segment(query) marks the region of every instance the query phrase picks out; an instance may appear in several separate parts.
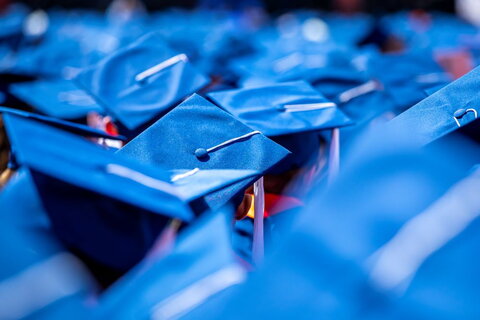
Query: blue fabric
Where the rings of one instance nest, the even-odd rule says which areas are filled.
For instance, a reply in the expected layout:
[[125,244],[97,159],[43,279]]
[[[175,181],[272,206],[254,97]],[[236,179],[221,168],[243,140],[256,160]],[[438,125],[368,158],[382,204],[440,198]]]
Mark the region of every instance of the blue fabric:
[[[207,277],[225,268],[235,268],[242,279],[244,272],[233,255],[230,236],[231,231],[230,212],[223,210],[216,213],[210,213],[182,233],[172,251],[164,257],[157,257],[153,256],[146,259],[111,288],[101,297],[96,313],[96,319],[151,319],[162,302],[174,297],[190,286],[195,285]],[[208,291],[213,284],[209,283],[199,287],[189,295],[178,301],[172,308],[173,312],[172,317],[183,316],[182,303],[187,302],[186,311],[190,311],[189,304],[191,300]],[[213,297],[207,295],[207,301]],[[200,299],[200,303],[206,302]]]
[[[262,175],[258,172],[253,170],[230,170],[225,169],[221,170],[200,170],[194,174],[171,182],[177,187],[178,192],[185,201],[192,201],[204,196],[232,185],[238,182],[255,177],[259,178]],[[174,170],[172,177],[187,172],[186,170]]]
[[[320,140],[316,132],[349,125],[353,123],[334,103],[326,98],[304,81],[295,81],[256,87],[252,87],[209,93],[209,97],[220,106],[254,129],[259,130],[293,153],[281,165],[276,167],[277,172],[285,171],[295,167],[299,168],[313,158],[320,148]],[[331,103],[333,106],[323,109],[298,112],[289,112],[284,106],[302,104],[314,104]]]
[[[0,207],[2,208],[0,216],[0,235],[1,239],[0,252],[2,263],[0,270],[0,286],[6,285],[6,281],[18,281],[18,276],[24,272],[28,272],[56,256],[68,256],[67,251],[54,234],[47,214],[43,208],[40,198],[31,176],[28,170],[20,170],[9,183],[0,195]],[[8,294],[10,299],[2,295],[0,306],[2,318],[12,318],[23,314],[26,318],[43,319],[61,319],[67,316],[73,319],[88,319],[89,313],[87,306],[87,300],[96,290],[94,282],[86,269],[82,267],[70,270],[68,278],[58,272],[58,266],[52,266],[53,270],[45,269],[29,282],[17,282],[15,287],[11,287],[8,293],[2,287],[1,294]],[[47,296],[51,290],[42,280],[48,280],[55,293],[55,287],[66,292],[42,303],[42,297]],[[65,269],[74,265],[63,265]],[[77,286],[73,289],[71,280]]]
[[151,33],[141,38],[129,45],[108,56],[97,64],[82,71],[76,79],[81,86],[94,97],[113,117],[130,130],[135,129],[165,112],[186,97],[207,85],[209,81],[206,77],[195,69],[189,62],[181,61],[153,75],[140,84],[134,79],[137,75],[180,53],[172,50],[157,33]]
[[64,80],[39,80],[39,81],[19,83],[10,86],[9,90],[13,95],[29,104],[36,110],[52,117],[64,119],[72,119],[83,118],[90,112],[103,113],[103,109],[84,91],[78,88],[72,81]]
[[[5,126],[19,164],[32,170],[35,182],[38,187],[43,204],[51,219],[55,231],[66,245],[77,249],[103,264],[122,270],[126,270],[141,259],[170,218],[177,218],[183,221],[192,221],[193,215],[186,205],[177,197],[176,193],[157,189],[152,184],[170,185],[169,174],[160,169],[144,166],[114,154],[82,139],[33,121],[12,115],[4,115]],[[111,166],[127,172],[123,174],[111,170]],[[38,141],[48,141],[48,144],[38,144]],[[142,183],[139,179],[147,180],[147,184]],[[32,135],[36,139],[27,139]],[[89,230],[87,235],[83,230]]]
[[368,69],[369,74],[381,82],[385,90],[392,98],[399,109],[403,111],[427,97],[425,90],[430,88],[448,84],[451,80],[450,76],[434,61],[432,52],[428,50],[423,50],[418,52],[396,53],[392,54],[374,55],[370,58]]
[[278,53],[274,52],[269,55],[259,55],[257,59],[251,57],[240,59],[233,64],[234,69],[243,76],[242,82],[244,86],[257,86],[261,84],[276,82],[284,82],[300,80],[304,80],[320,88],[320,92],[329,98],[333,98],[338,94],[347,89],[368,81],[368,75],[354,66],[351,61],[353,52],[334,49],[323,49],[315,48],[312,50],[301,50],[284,53]]
[[64,130],[71,133],[77,134],[81,136],[97,138],[104,138],[116,140],[125,140],[126,138],[122,136],[114,136],[102,131],[83,125],[68,121],[63,120],[48,116],[45,116],[20,110],[3,107],[0,106],[0,113],[5,114],[11,114],[16,116],[46,124],[52,127]]
[[[459,235],[421,262],[417,271],[399,291],[386,290],[371,278],[372,266],[377,250],[394,236],[403,226],[421,213],[446,192],[452,185],[464,177],[470,161],[469,156],[452,155],[449,144],[430,150],[417,148],[410,138],[389,136],[388,142],[381,139],[374,139],[360,145],[357,153],[345,165],[335,184],[327,191],[318,188],[312,193],[291,234],[286,235],[284,245],[242,285],[219,300],[204,304],[185,318],[196,319],[207,313],[211,319],[263,319],[267,318],[286,319],[297,317],[301,307],[301,319],[317,319],[321,317],[340,319],[396,319],[415,318],[444,319],[477,318],[480,310],[474,301],[478,300],[478,281],[474,280],[479,259],[471,259],[478,246],[478,234],[474,230],[478,224],[477,218],[465,229],[457,229],[455,224],[449,231],[448,217],[439,225],[434,223],[427,225],[427,230],[413,230],[414,248],[432,244],[421,240],[438,231],[452,232],[460,230]],[[401,252],[399,264],[408,265],[408,261],[418,261],[407,252]],[[454,144],[468,150],[475,147],[456,140]],[[472,203],[461,205],[455,202],[462,214]],[[396,264],[389,268],[395,276]],[[474,189],[468,198],[475,195]],[[450,211],[454,217],[458,212]],[[453,160],[457,166],[450,166]]]
[[246,124],[268,136],[276,136],[315,131],[346,126],[353,122],[335,106],[317,110],[297,112],[287,112],[285,105],[332,103],[305,82],[298,81],[251,88],[244,88],[210,93],[207,95],[220,106],[235,116]]
[[5,10],[0,14],[0,40],[5,40],[13,36],[20,37],[22,33],[22,28],[24,20],[28,13],[27,8],[19,4],[11,5]]
[[[387,130],[400,133],[407,132],[414,134],[416,142],[420,145],[426,145],[450,133],[459,129],[454,117],[455,112],[460,109],[467,109],[472,108],[478,111],[478,102],[480,98],[480,94],[476,88],[478,81],[480,72],[480,68],[476,68],[468,74],[439,90],[392,120],[381,130]],[[471,111],[458,120],[462,127],[475,120],[474,114]]]
[[[239,137],[255,130],[245,125],[223,110],[197,95],[193,95],[171,111],[123,147],[117,153],[131,157],[142,163],[161,166],[170,169],[228,169],[253,170],[263,173],[267,172],[287,156],[289,152],[263,135],[257,134],[219,149],[210,153],[205,158],[199,158],[195,155],[196,149],[207,149],[233,138]],[[212,205],[218,206],[228,201],[235,195],[243,190],[252,183],[254,179],[248,179],[243,182],[227,189],[221,195],[214,199]]]

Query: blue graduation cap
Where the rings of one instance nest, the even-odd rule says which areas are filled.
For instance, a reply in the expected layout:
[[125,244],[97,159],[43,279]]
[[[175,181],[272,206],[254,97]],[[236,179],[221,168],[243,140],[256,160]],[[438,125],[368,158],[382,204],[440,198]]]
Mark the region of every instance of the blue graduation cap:
[[29,171],[21,169],[14,177],[0,195],[0,206],[2,210],[0,217],[0,236],[1,240],[0,255],[2,262],[0,269],[0,318],[5,319],[33,318],[38,319],[62,319],[66,317],[74,319],[86,319],[89,314],[87,302],[97,289],[93,279],[83,264],[65,249],[53,233],[48,216],[43,207],[38,193]]
[[105,292],[100,299],[95,319],[113,318],[118,319],[129,319],[133,318],[146,319],[172,319],[182,317],[209,300],[215,299],[222,295],[224,291],[244,281],[247,273],[235,257],[231,247],[231,226],[230,219],[231,213],[223,211],[207,214],[181,234],[171,253],[161,257],[152,256],[147,258],[134,269]]
[[[223,169],[254,170],[262,174],[272,169],[289,154],[287,150],[270,140],[261,133],[249,127],[215,105],[197,95],[193,95],[168,113],[123,147],[117,153],[132,157],[142,163],[161,166],[170,169]],[[256,179],[248,179],[242,182],[222,191],[222,195],[217,198],[213,195],[209,197],[212,201],[209,205],[217,206],[223,204],[252,183]]]
[[157,33],[149,33],[128,46],[119,50],[113,54],[108,56],[97,64],[82,71],[76,79],[81,86],[94,97],[112,116],[129,130],[134,130],[152,120],[157,116],[165,112],[186,97],[208,84],[208,79],[200,73],[190,64],[186,55],[172,50]]
[[7,41],[13,38],[20,38],[22,33],[22,28],[25,17],[27,16],[28,10],[24,5],[18,4],[8,5],[8,7],[0,13],[0,41]]
[[[75,136],[36,122],[11,114],[5,114],[4,119],[8,135],[15,152],[17,163],[31,170],[43,204],[51,219],[54,230],[65,245],[98,262],[119,271],[125,271],[139,261],[151,246],[170,218],[188,222],[193,219],[193,214],[179,197],[177,191],[170,183],[168,173],[158,168],[140,165]],[[37,143],[42,140],[49,143]],[[36,139],[27,139],[32,136]]]
[[[372,77],[379,80],[387,92],[393,99],[401,111],[408,108],[427,97],[424,90],[448,84],[451,80],[450,76],[435,62],[431,51],[426,50],[422,50],[417,52],[410,52],[399,54],[393,54],[373,55],[370,59],[368,70]],[[385,70],[390,70],[390,72],[385,72]]]
[[[273,255],[235,291],[223,299],[207,303],[190,315],[192,319],[206,313],[213,319],[237,319],[294,318],[301,309],[303,318],[312,319],[320,317],[348,319],[361,318],[373,319],[378,318],[388,319],[414,318],[427,314],[431,319],[446,318],[475,318],[479,315],[477,282],[473,280],[479,262],[472,258],[479,238],[475,230],[478,223],[478,200],[474,197],[478,181],[478,173],[453,188],[454,196],[449,188],[464,177],[471,159],[452,155],[448,144],[438,149],[419,149],[411,140],[411,136],[391,136],[388,142],[378,137],[358,146],[360,151],[349,160],[338,178],[328,191],[318,188],[312,193],[292,232],[286,236],[284,245]],[[454,141],[468,149],[473,146]],[[383,284],[400,285],[388,288]],[[455,159],[456,166],[450,166]]]
[[209,93],[208,95],[213,101],[246,124],[268,136],[288,135],[329,129],[351,125],[351,121],[342,111],[338,109],[335,103],[327,99],[307,83],[302,81],[288,82],[258,87],[250,87]]
[[210,93],[208,96],[220,106],[254,129],[258,130],[292,152],[288,161],[284,161],[282,169],[278,167],[278,171],[287,170],[293,167],[300,167],[310,160],[320,149],[320,140],[318,136],[319,131],[352,125],[352,121],[339,109],[335,103],[326,98],[307,83],[302,81],[286,82],[256,87],[251,87]]
[[353,56],[353,52],[347,50],[329,49],[328,50],[315,48],[310,50],[301,50],[289,52],[277,53],[272,53],[266,56],[261,54],[257,57],[247,57],[234,62],[233,68],[242,75],[242,84],[245,86],[259,86],[265,84],[276,82],[286,82],[299,80],[303,80],[310,83],[329,99],[335,99],[340,93],[369,81],[368,75],[364,72],[358,69],[352,62]]
[[420,145],[426,145],[468,124],[476,119],[478,115],[478,102],[480,98],[479,94],[476,89],[480,72],[480,68],[476,68],[468,74],[439,90],[390,121],[382,130],[387,130],[401,134],[408,132],[415,135],[415,141]]
[[46,36],[39,44],[21,47],[21,49],[8,59],[0,61],[0,72],[23,75],[54,77],[66,76],[70,77],[79,69],[87,66],[99,60],[104,55],[99,52],[95,52],[87,54],[83,52],[82,43],[75,39],[66,37],[63,35],[47,32]]
[[73,122],[67,121],[60,119],[15,109],[3,107],[0,106],[0,113],[5,115],[6,114],[11,114],[16,116],[46,124],[53,127],[64,130],[68,132],[76,134],[87,137],[98,138],[102,138],[116,140],[126,140],[126,138],[122,136],[117,136],[111,135],[103,131]]
[[44,114],[57,118],[66,119],[76,119],[85,117],[90,112],[102,113],[103,109],[95,102],[95,100],[84,91],[78,88],[72,81],[60,79],[61,80],[40,80],[32,82],[17,83],[10,86],[9,90],[13,95],[27,103],[37,110]]

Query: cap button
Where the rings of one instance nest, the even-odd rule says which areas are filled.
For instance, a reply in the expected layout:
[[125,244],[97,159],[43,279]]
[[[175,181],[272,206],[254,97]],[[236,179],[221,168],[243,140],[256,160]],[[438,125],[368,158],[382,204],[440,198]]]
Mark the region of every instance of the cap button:
[[199,148],[195,150],[195,153],[194,151],[196,157],[200,159],[203,158],[207,157],[208,155],[208,151],[206,149],[202,148]]
[[459,109],[455,111],[454,116],[456,118],[460,118],[465,115],[466,111],[466,110],[462,108],[463,109]]

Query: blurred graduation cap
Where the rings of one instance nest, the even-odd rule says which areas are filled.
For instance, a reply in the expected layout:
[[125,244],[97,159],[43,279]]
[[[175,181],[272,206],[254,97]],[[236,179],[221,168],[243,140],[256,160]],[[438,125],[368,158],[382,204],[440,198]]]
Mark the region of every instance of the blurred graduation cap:
[[234,62],[232,67],[243,76],[242,81],[242,86],[259,86],[265,84],[277,82],[286,82],[299,80],[303,80],[310,83],[329,99],[335,99],[340,93],[369,81],[368,75],[359,69],[352,63],[353,51],[333,49],[327,50],[320,50],[315,48],[314,50],[301,50],[285,53],[272,53],[266,56],[262,55],[240,59]]
[[[221,300],[207,303],[192,313],[191,318],[207,313],[211,319],[263,319],[269,317],[287,319],[298,316],[300,305],[303,318],[312,319],[320,317],[349,319],[358,318],[392,318],[397,319],[414,318],[430,313],[431,319],[446,318],[476,318],[479,313],[477,284],[474,280],[479,259],[472,259],[478,240],[478,201],[475,197],[478,181],[478,173],[455,187],[453,197],[449,188],[464,177],[471,159],[452,154],[448,144],[439,149],[420,149],[410,141],[413,136],[390,136],[388,142],[378,137],[358,146],[360,151],[345,164],[337,180],[328,191],[317,188],[311,195],[292,232],[286,236],[284,245],[237,290]],[[468,149],[473,147],[460,141],[453,141]],[[399,285],[389,288],[384,283]],[[410,199],[398,202],[399,198]]]
[[14,38],[20,38],[22,34],[22,29],[24,20],[28,13],[28,9],[24,5],[18,4],[7,4],[7,8],[0,7],[0,41],[10,41]]
[[[268,172],[287,156],[289,152],[266,137],[260,132],[249,127],[218,107],[198,95],[194,94],[163,117],[123,147],[117,153],[132,157],[142,163],[161,166],[170,169],[222,169],[253,170],[261,174]],[[207,204],[216,207],[224,203],[253,183],[254,179],[246,179],[244,181],[207,198]]]
[[285,168],[294,165],[300,166],[311,158],[313,154],[320,149],[320,142],[316,133],[322,130],[332,129],[351,125],[352,121],[339,109],[335,103],[325,97],[304,81],[286,82],[263,86],[237,89],[210,93],[208,95],[213,101],[246,124],[268,136],[291,151],[289,165],[285,164]]
[[49,126],[64,130],[68,132],[76,134],[81,136],[95,138],[102,138],[116,140],[126,140],[126,138],[120,135],[118,136],[111,135],[103,131],[73,122],[63,120],[52,117],[10,108],[2,107],[0,105],[0,114],[7,115],[9,114],[49,125]]
[[342,111],[338,109],[335,103],[327,99],[307,83],[302,81],[288,82],[258,87],[250,87],[209,93],[208,96],[221,107],[238,118],[244,123],[270,137],[330,129],[350,125],[351,121]]
[[[397,106],[400,110],[404,110],[417,103],[427,97],[425,90],[447,84],[452,80],[449,76],[434,59],[432,51],[426,50],[420,50],[403,53],[398,53],[373,55],[369,60],[368,71],[372,77],[379,80],[388,94],[392,97]],[[386,73],[385,70],[391,70]]]
[[82,71],[76,78],[79,84],[99,102],[101,106],[119,122],[129,130],[133,131],[164,113],[187,96],[195,92],[208,84],[209,80],[195,69],[189,62],[185,54],[173,51],[157,33],[151,33],[146,35],[129,45],[106,57],[97,64]]
[[66,317],[74,319],[85,319],[89,314],[86,302],[97,289],[94,281],[89,272],[81,262],[66,250],[53,233],[48,216],[43,207],[38,193],[29,171],[21,169],[14,177],[0,195],[0,205],[2,209],[0,228],[0,255],[2,262],[0,269],[0,318],[5,319],[33,318],[38,319],[62,319]]
[[387,123],[381,130],[388,130],[402,135],[406,132],[415,134],[415,141],[420,145],[426,145],[476,120],[478,115],[478,102],[480,98],[477,88],[480,72],[480,68],[477,68],[466,75],[439,90]]
[[[54,231],[67,247],[103,265],[121,272],[126,270],[138,262],[148,250],[170,219],[178,219],[189,223],[193,218],[193,214],[179,197],[177,191],[170,183],[168,173],[160,169],[144,166],[124,158],[78,137],[34,121],[11,114],[5,114],[4,119],[8,135],[14,149],[17,162],[20,166],[30,169],[40,194],[42,203],[51,218]],[[42,140],[48,143],[37,143]]]
[[90,112],[102,113],[103,109],[95,102],[95,100],[84,91],[78,88],[72,81],[60,79],[58,80],[42,80],[12,84],[9,88],[10,92],[19,99],[29,104],[36,110],[51,117],[65,119],[75,119],[84,118]]
[[107,318],[124,319],[136,318],[171,319],[181,318],[205,302],[216,298],[229,288],[244,281],[246,277],[246,272],[234,255],[231,246],[231,225],[230,218],[231,214],[223,210],[215,213],[209,213],[183,232],[172,250],[168,255],[159,257],[154,254],[148,257],[134,269],[105,292],[99,301],[95,319],[103,319]]

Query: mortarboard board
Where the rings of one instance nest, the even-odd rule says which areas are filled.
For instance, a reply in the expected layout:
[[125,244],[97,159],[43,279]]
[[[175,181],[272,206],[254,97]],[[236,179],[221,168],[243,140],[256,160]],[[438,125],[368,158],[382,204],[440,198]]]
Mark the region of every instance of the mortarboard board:
[[478,102],[480,97],[476,89],[480,68],[476,68],[471,72],[434,93],[387,123],[381,130],[387,130],[401,134],[407,132],[410,134],[415,134],[415,141],[420,145],[426,145],[468,124],[476,119],[478,114]]
[[351,121],[342,111],[337,108],[335,103],[327,99],[307,83],[302,81],[280,83],[261,87],[252,87],[208,93],[208,96],[221,107],[238,118],[244,123],[270,137],[284,135],[309,132],[335,128],[350,125]]
[[347,90],[367,82],[370,80],[367,74],[356,67],[351,61],[353,58],[353,52],[346,50],[329,49],[329,50],[315,48],[312,50],[301,50],[280,54],[274,53],[267,56],[251,57],[247,57],[233,62],[232,66],[239,74],[243,75],[241,83],[245,86],[256,86],[278,82],[285,82],[303,80],[310,83],[325,96],[330,99],[334,99],[341,93]]
[[84,91],[75,86],[74,82],[67,80],[38,80],[38,81],[13,84],[9,87],[10,92],[18,98],[32,106],[36,110],[42,113],[56,118],[67,119],[76,119],[85,117],[90,112],[103,113],[102,109],[95,101],[95,100]]
[[28,170],[21,169],[14,177],[0,195],[0,205],[2,209],[0,229],[1,244],[0,249],[0,255],[2,262],[0,269],[0,318],[5,319],[33,318],[38,319],[61,319],[66,317],[76,319],[84,319],[88,316],[87,301],[96,290],[95,284],[91,276],[85,267],[80,261],[67,251],[53,233],[48,216],[41,203],[40,197],[30,174]]
[[129,319],[133,317],[140,319],[170,319],[182,317],[206,301],[213,299],[227,289],[239,283],[243,282],[246,276],[245,271],[239,264],[232,251],[230,235],[231,227],[230,218],[231,214],[222,210],[215,213],[210,213],[206,215],[182,233],[171,253],[162,257],[151,256],[146,259],[117,283],[104,293],[99,302],[96,315],[98,319],[112,318],[119,319]]
[[299,167],[310,160],[315,153],[320,150],[320,139],[316,133],[321,130],[327,130],[351,125],[352,121],[339,109],[335,103],[326,98],[307,83],[302,81],[284,82],[270,85],[237,89],[210,93],[208,96],[220,106],[254,129],[258,130],[268,136],[292,152],[288,161],[284,161],[282,167],[287,168],[295,165]]
[[[120,271],[127,269],[140,260],[152,244],[169,219],[174,218],[187,222],[192,219],[193,215],[180,199],[176,190],[170,183],[168,173],[160,169],[141,165],[75,136],[37,122],[8,114],[4,118],[8,136],[15,149],[16,163],[31,170],[43,204],[51,219],[54,230],[65,245],[107,266]],[[38,139],[49,142],[38,145]],[[35,140],[26,138],[33,135]]]
[[[197,95],[193,95],[168,113],[117,152],[132,157],[142,163],[157,165],[170,169],[224,169],[255,170],[262,174],[269,171],[289,154],[287,150],[272,141],[259,132],[249,127],[215,105]],[[254,179],[248,179],[243,182],[223,191],[222,196],[213,200],[217,206],[224,202],[253,182]]]
[[73,122],[67,121],[60,119],[15,109],[3,107],[0,106],[0,113],[5,115],[6,114],[12,114],[16,116],[46,124],[53,127],[64,130],[68,132],[80,135],[86,137],[99,138],[103,138],[115,140],[125,140],[126,138],[122,136],[117,136],[111,135],[103,131]]
[[208,84],[208,79],[200,73],[189,63],[188,58],[185,54],[173,51],[157,33],[151,33],[142,37],[133,43],[108,56],[97,64],[82,71],[76,79],[81,86],[99,102],[102,107],[129,130],[134,130],[152,120],[157,116],[165,112],[186,97]]
[[[429,88],[447,84],[451,81],[450,77],[433,58],[433,52],[424,50],[417,52],[411,52],[399,54],[392,54],[374,55],[369,59],[368,71],[372,77],[379,80],[387,93],[390,95],[400,110],[404,110],[417,103],[427,97],[425,90]],[[388,68],[392,72],[385,72]]]

